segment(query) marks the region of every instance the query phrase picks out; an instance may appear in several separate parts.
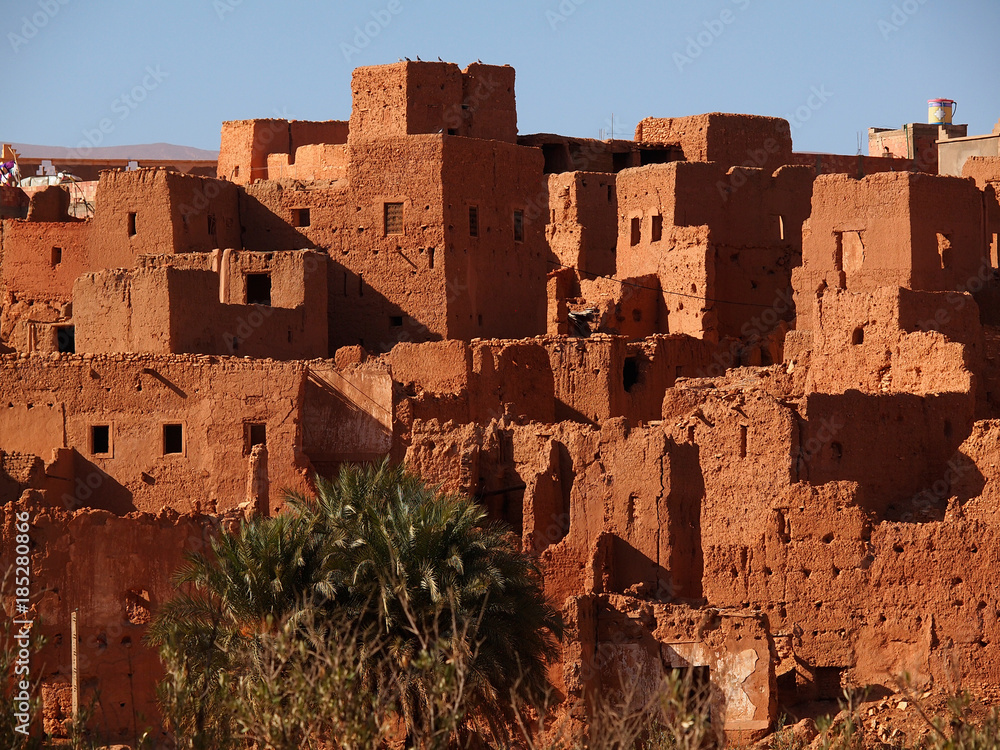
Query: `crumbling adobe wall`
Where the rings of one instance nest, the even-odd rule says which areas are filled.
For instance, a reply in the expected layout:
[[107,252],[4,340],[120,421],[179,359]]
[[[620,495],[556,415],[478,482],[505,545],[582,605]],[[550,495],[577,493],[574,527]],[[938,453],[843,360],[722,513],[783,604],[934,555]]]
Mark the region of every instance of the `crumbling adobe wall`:
[[[123,354],[0,359],[0,395],[11,413],[0,449],[47,455],[53,448],[74,448],[73,494],[47,497],[50,504],[74,509],[80,507],[102,508],[120,515],[137,510],[155,512],[166,506],[182,512],[196,509],[222,513],[244,502],[249,452],[248,423],[264,424],[269,455],[271,509],[281,508],[283,488],[304,488],[309,467],[301,452],[304,367],[300,364],[282,364],[264,360],[217,359],[197,356],[156,357],[151,355]],[[167,454],[163,424],[182,425],[180,453]],[[107,453],[95,453],[93,426],[107,426]]]
[[30,222],[70,222],[69,210],[70,202],[70,193],[67,187],[59,185],[50,185],[31,192],[28,213],[26,220]]
[[672,118],[646,118],[638,123],[635,134],[635,141],[642,142],[679,143],[688,162],[717,162],[726,168],[736,166],[762,168],[770,173],[784,165],[792,163],[792,141],[790,127],[786,119],[740,114],[711,113],[696,116]]
[[817,177],[814,187],[811,216],[803,231],[803,266],[793,272],[799,330],[814,327],[814,301],[826,287],[867,292],[886,285],[926,291],[969,290],[980,275],[987,260],[982,234],[983,210],[982,194],[970,180],[905,173],[883,173],[856,180],[840,175]]
[[658,275],[668,313],[665,332],[682,333],[715,341],[721,336],[741,337],[764,310],[781,310],[775,321],[792,318],[788,297],[792,268],[798,265],[801,251],[800,228],[808,216],[813,178],[806,168],[782,167],[773,175],[757,169],[726,169],[721,165],[679,162],[624,171],[618,175],[619,228],[618,239],[618,277]]
[[65,737],[72,711],[71,612],[78,610],[80,708],[94,708],[94,726],[109,740],[130,743],[150,728],[154,738],[165,739],[160,726],[156,686],[163,673],[157,651],[144,643],[148,625],[157,608],[177,594],[171,579],[187,552],[204,552],[220,524],[232,523],[233,519],[161,511],[157,515],[135,514],[120,518],[101,510],[69,511],[46,506],[37,493],[27,492],[19,501],[0,506],[2,537],[0,564],[5,571],[13,561],[16,514],[26,514],[30,522],[33,620],[35,632],[47,640],[40,653],[32,658],[32,676],[40,679],[45,732]]
[[560,265],[580,270],[583,278],[592,278],[596,275],[614,276],[616,272],[616,260],[618,221],[617,189],[614,175],[591,172],[567,172],[548,176],[548,184],[550,217],[546,230],[546,240]]

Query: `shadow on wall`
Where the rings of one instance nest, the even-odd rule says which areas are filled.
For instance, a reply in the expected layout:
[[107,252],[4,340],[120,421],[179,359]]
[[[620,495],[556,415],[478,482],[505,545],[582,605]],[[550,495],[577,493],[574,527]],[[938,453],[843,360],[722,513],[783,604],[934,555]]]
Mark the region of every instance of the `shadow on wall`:
[[81,508],[104,510],[120,517],[136,511],[132,492],[74,449],[73,456],[74,479],[72,492],[64,494],[59,500],[64,509],[71,511]]
[[[337,382],[332,383],[319,374],[311,371],[306,382],[303,415],[303,449],[317,473],[328,478],[335,476],[342,463],[362,463],[378,461],[390,451],[393,434],[375,414],[384,412],[387,407],[346,378],[333,375]],[[344,450],[345,446],[351,446],[351,450]]]
[[239,203],[242,241],[244,250],[267,252],[310,249],[315,246],[306,235],[291,225],[286,218],[277,214],[256,197],[241,189]]
[[973,429],[974,396],[962,392],[923,396],[910,394],[874,395],[849,390],[843,394],[810,394],[807,398],[807,422],[803,425],[798,462],[800,480],[816,486],[835,481],[853,481],[859,484],[858,502],[873,519],[919,523],[943,519],[949,498],[955,494],[961,502],[978,495],[985,485],[985,480],[972,461],[958,451]]
[[667,524],[661,535],[665,533],[668,538],[660,540],[660,558],[668,566],[675,599],[700,600],[703,596],[704,553],[702,547],[701,513],[706,494],[705,484],[700,462],[700,448],[695,444],[681,444],[668,442],[670,468],[669,493],[666,498],[667,508]]

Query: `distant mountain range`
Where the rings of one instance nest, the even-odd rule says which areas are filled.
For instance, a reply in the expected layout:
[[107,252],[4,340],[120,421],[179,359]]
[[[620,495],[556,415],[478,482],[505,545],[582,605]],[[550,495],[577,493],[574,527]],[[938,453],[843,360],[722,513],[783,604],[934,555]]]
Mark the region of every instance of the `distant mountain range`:
[[165,143],[146,144],[88,148],[85,157],[74,148],[14,143],[11,144],[22,158],[42,158],[63,159],[82,158],[98,160],[103,159],[135,159],[179,161],[217,161],[219,152]]

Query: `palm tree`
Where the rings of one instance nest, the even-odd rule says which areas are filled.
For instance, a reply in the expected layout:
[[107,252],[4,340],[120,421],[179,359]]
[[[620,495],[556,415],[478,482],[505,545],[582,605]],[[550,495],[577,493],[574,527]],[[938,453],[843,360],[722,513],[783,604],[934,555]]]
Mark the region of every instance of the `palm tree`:
[[[545,599],[538,570],[533,561],[519,551],[507,529],[487,520],[485,511],[470,499],[429,488],[416,476],[386,462],[370,467],[344,466],[335,482],[316,478],[316,498],[289,494],[291,514],[245,523],[238,533],[223,533],[213,542],[211,555],[191,555],[176,579],[186,590],[159,610],[150,638],[204,674],[205,699],[219,683],[218,672],[253,670],[246,662],[255,642],[299,617],[314,634],[317,612],[329,622],[331,638],[351,638],[361,685],[374,692],[392,685],[398,692],[394,701],[412,739],[423,744],[421,737],[478,733],[504,743],[518,703],[537,705],[550,688],[545,666],[556,655],[556,638],[561,637],[561,618]],[[193,701],[201,715],[208,700]],[[194,723],[205,724],[203,714]]]
[[403,468],[385,463],[367,468],[345,467],[335,482],[318,479],[316,501],[293,495],[291,506],[319,537],[334,541],[326,581],[333,590],[331,606],[351,613],[380,635],[387,646],[361,666],[374,684],[384,684],[391,674],[400,684],[402,711],[411,732],[442,707],[433,705],[435,692],[428,683],[429,672],[409,668],[422,656],[461,665],[460,674],[452,674],[451,695],[460,688],[467,729],[478,728],[495,740],[505,740],[517,702],[539,705],[550,688],[545,665],[556,656],[555,639],[562,635],[561,617],[546,601],[536,565],[515,547],[508,528],[488,521],[484,509],[470,499],[430,488]]

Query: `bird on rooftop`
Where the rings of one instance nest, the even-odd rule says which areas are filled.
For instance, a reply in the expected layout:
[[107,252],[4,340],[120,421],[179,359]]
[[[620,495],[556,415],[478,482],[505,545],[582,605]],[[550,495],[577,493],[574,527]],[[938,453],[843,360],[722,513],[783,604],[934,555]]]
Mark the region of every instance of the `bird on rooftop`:
[[440,56],[437,57],[439,58],[437,58],[439,62],[444,62]]
[[418,60],[416,61],[421,61],[422,63],[421,57],[420,59],[419,54],[416,59]]
[[405,58],[405,59],[407,62],[411,62],[410,58],[406,57]]

